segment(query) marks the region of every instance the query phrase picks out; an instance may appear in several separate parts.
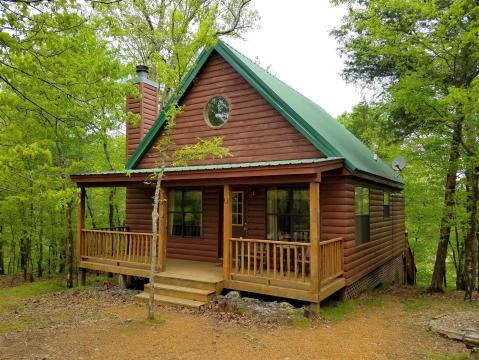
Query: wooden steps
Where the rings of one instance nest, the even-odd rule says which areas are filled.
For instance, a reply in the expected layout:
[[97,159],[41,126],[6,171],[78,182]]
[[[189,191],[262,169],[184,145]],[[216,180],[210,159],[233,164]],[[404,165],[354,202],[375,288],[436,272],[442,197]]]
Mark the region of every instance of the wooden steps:
[[194,279],[188,276],[181,274],[172,274],[158,273],[155,278],[155,285],[156,283],[174,286],[179,286],[188,288],[208,290],[213,291],[217,291],[217,286],[218,282],[214,281],[205,280],[200,278]]
[[[192,300],[196,301],[207,302],[211,300],[215,294],[215,291],[213,290],[182,286],[172,285],[161,283],[154,283],[155,294],[164,296],[175,297]],[[145,284],[145,292],[149,293],[150,284]]]
[[[192,308],[199,308],[207,303],[204,302],[174,297],[154,294],[154,299],[156,303],[161,305],[176,306],[180,306]],[[135,296],[141,300],[147,302],[149,298],[149,294],[147,292],[143,292]]]
[[[208,274],[201,274],[201,271],[195,272],[166,271],[156,274],[154,286],[155,298],[155,302],[162,305],[189,307],[192,308],[199,308],[205,305],[212,300],[215,295],[221,292],[223,283],[222,277],[214,273],[212,275]],[[150,285],[146,284],[144,288],[144,292],[138,295],[137,298],[148,301]]]

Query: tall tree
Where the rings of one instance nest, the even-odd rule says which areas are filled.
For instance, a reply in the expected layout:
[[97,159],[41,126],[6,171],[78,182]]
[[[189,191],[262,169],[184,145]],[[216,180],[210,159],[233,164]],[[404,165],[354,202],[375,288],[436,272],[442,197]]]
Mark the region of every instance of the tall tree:
[[148,314],[147,318],[151,320],[155,319],[154,294],[155,294],[154,281],[156,273],[156,266],[158,262],[158,243],[159,231],[162,231],[158,227],[160,217],[166,216],[168,214],[160,213],[163,209],[161,203],[167,200],[160,197],[162,181],[163,181],[165,170],[168,166],[186,166],[189,161],[198,160],[202,160],[206,158],[222,158],[230,155],[229,149],[222,146],[223,141],[221,137],[217,137],[210,139],[200,139],[196,144],[187,145],[176,147],[173,138],[173,133],[176,121],[176,116],[182,110],[175,106],[171,106],[167,111],[167,123],[160,139],[155,147],[160,156],[160,160],[152,177],[155,183],[155,189],[153,201],[152,218],[152,230],[151,259],[149,279],[149,291]]
[[[82,142],[96,133],[103,118],[102,109],[107,106],[109,115],[120,113],[123,100],[130,85],[117,81],[128,75],[116,52],[96,36],[103,23],[94,17],[87,17],[80,4],[68,1],[53,2],[36,2],[0,3],[0,25],[2,30],[0,40],[0,79],[2,111],[6,123],[13,124],[30,137],[24,137],[27,146],[37,135],[47,142],[46,149],[51,152],[53,161],[50,170],[60,179],[56,199],[66,218],[63,246],[65,262],[60,261],[60,270],[66,265],[68,286],[73,286],[73,233],[72,212],[75,205],[74,190],[70,184],[68,174],[73,171],[81,169],[83,156],[79,152]],[[29,128],[20,122],[26,118],[30,119],[33,126]],[[122,116],[117,116],[118,121],[122,121]]]
[[415,2],[411,1],[365,0],[331,0],[336,4],[346,4],[349,10],[340,27],[333,32],[340,45],[341,54],[345,57],[344,77],[348,80],[373,88],[391,107],[390,122],[400,136],[433,134],[449,148],[449,162],[446,166],[448,170],[444,180],[444,203],[434,270],[430,288],[434,291],[442,291],[445,281],[445,265],[450,235],[458,166],[463,138],[463,127],[468,115],[464,109],[462,101],[457,98],[457,90],[461,90],[462,96],[473,93],[473,82],[477,78],[479,69],[479,40],[477,36],[479,8],[475,0],[450,0]]
[[164,105],[167,100],[176,89],[200,52],[206,46],[213,45],[215,39],[221,36],[232,37],[240,37],[254,26],[259,17],[253,6],[252,0],[125,0],[114,2],[108,2],[95,6],[94,10],[103,14],[105,23],[110,24],[105,35],[118,45],[125,59],[149,66],[153,70],[150,75],[161,84],[160,91],[160,105]]

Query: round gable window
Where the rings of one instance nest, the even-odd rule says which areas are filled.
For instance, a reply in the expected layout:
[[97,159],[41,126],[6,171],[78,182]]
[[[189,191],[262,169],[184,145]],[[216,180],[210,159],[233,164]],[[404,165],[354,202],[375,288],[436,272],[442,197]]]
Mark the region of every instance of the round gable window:
[[220,96],[217,96],[210,99],[207,104],[204,111],[205,115],[205,119],[209,126],[216,128],[220,127],[225,124],[228,120],[230,108],[228,100],[224,97]]

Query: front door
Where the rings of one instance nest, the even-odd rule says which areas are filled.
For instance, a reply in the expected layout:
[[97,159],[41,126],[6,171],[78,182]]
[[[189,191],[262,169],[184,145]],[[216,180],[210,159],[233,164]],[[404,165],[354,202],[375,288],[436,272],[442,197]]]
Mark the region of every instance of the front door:
[[232,234],[233,238],[246,238],[246,223],[244,214],[245,214],[245,191],[232,191]]

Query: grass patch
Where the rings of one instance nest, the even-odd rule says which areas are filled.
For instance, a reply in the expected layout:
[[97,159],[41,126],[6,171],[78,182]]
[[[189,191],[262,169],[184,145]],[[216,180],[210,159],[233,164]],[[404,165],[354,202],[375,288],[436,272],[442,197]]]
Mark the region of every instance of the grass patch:
[[23,300],[44,294],[64,290],[65,288],[62,280],[58,278],[53,279],[42,280],[31,283],[25,283],[18,286],[0,289],[0,312],[19,305]]
[[417,298],[407,299],[405,302],[405,306],[406,310],[413,312],[419,312],[431,307],[433,300],[434,299],[424,297],[421,297]]
[[13,319],[11,319],[7,322],[0,322],[0,334],[7,332],[14,331],[20,331],[24,330],[33,326],[42,326],[48,323],[47,319],[42,319],[41,317],[33,316],[29,316],[23,315]]
[[303,329],[310,328],[312,325],[312,320],[308,318],[304,317],[301,313],[301,315],[295,316],[289,319],[288,323],[288,327],[289,326],[293,328],[298,328]]
[[466,352],[461,352],[459,353],[454,354],[440,355],[434,354],[430,355],[430,358],[434,360],[466,360],[471,359],[468,353]]
[[468,311],[479,310],[479,302],[475,301],[471,303],[463,301],[463,293],[461,292],[448,291],[444,294],[434,294],[422,293],[414,297],[408,298],[403,301],[406,311],[414,313],[429,311],[436,312]]
[[353,299],[342,302],[336,302],[333,304],[329,304],[321,308],[319,315],[323,318],[327,320],[333,321],[337,321],[342,320],[352,313],[363,308],[380,308],[384,307],[384,303],[381,299],[373,298],[367,298],[363,299]]

